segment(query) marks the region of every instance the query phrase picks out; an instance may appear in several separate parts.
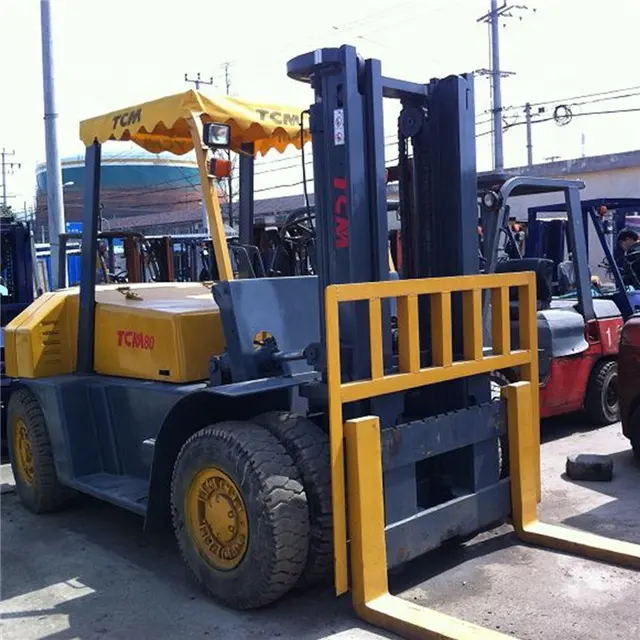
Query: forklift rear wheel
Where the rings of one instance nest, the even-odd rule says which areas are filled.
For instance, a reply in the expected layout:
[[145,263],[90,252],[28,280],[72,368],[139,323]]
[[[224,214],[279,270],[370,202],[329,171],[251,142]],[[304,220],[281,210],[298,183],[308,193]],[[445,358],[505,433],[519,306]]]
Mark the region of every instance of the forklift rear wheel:
[[234,609],[249,609],[267,605],[280,598],[296,584],[305,566],[309,543],[309,512],[306,495],[293,461],[283,446],[269,431],[255,424],[239,422],[225,422],[202,429],[189,438],[180,451],[174,467],[171,490],[171,502],[174,530],[183,558],[196,579],[210,595]]
[[328,437],[319,426],[305,417],[293,413],[274,411],[257,416],[254,420],[273,434],[283,445],[293,460],[300,474],[309,504],[310,528],[310,537],[309,552],[305,568],[297,586],[302,589],[322,582],[330,576],[333,563],[331,488],[330,450]]
[[590,421],[597,425],[605,425],[614,423],[620,419],[620,411],[618,389],[618,367],[616,361],[600,361],[593,367],[587,389],[585,401],[585,410]]
[[20,389],[11,394],[7,410],[9,456],[18,494],[23,504],[34,513],[44,513],[58,510],[73,497],[75,492],[60,483],[57,476],[48,430],[43,412],[35,396],[26,389]]

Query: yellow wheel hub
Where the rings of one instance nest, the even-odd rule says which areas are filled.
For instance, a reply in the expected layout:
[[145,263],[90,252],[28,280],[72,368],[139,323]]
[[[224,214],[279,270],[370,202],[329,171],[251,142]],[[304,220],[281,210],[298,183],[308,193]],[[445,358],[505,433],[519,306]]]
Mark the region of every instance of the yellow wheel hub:
[[14,456],[18,473],[22,481],[26,484],[31,486],[34,482],[34,476],[35,474],[31,444],[28,432],[25,424],[22,419],[18,419],[14,422],[13,429],[13,434]]
[[248,519],[243,499],[237,486],[229,476],[216,467],[200,471],[194,478],[189,487],[186,498],[186,514],[192,538],[201,555],[218,570],[232,570],[240,564],[246,552],[248,544]]

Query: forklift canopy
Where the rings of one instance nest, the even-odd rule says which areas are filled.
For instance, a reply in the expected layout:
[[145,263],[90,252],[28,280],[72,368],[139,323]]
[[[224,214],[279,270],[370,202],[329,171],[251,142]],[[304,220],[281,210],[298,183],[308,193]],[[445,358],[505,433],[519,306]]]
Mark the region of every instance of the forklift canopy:
[[[290,143],[300,149],[301,138],[300,125],[303,109],[289,105],[250,102],[239,98],[226,95],[210,98],[195,90],[168,96],[85,120],[80,123],[80,138],[87,147],[96,140],[100,143],[110,140],[130,140],[152,153],[169,152],[180,156],[194,149],[188,123],[199,116],[203,122],[215,122],[231,126],[231,148],[238,152],[242,144],[253,143],[255,152],[263,155],[273,148],[283,152]],[[311,139],[307,125],[303,131],[305,142]]]

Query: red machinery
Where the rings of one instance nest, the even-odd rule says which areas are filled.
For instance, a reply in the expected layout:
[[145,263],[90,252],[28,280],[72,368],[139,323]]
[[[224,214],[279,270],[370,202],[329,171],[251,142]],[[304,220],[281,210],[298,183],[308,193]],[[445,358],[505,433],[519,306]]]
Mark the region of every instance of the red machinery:
[[[623,318],[615,301],[615,291],[608,294],[592,284],[588,265],[587,236],[578,191],[585,186],[582,181],[526,177],[487,180],[479,189],[486,272],[536,271],[537,277],[538,328],[540,373],[540,417],[548,417],[583,410],[594,424],[608,424],[619,420],[618,373],[617,355]],[[566,235],[568,260],[557,266],[566,286],[564,291],[555,291],[553,284],[554,261],[541,257],[523,257],[508,224],[510,196],[527,195],[559,191],[564,195],[567,218]],[[496,373],[495,381],[499,384],[519,378],[516,370]],[[512,317],[513,329],[517,329],[518,317]]]
[[628,319],[621,332],[620,349],[618,358],[620,373],[620,402],[622,426],[622,432],[629,439],[636,458],[640,459],[640,314],[636,314]]

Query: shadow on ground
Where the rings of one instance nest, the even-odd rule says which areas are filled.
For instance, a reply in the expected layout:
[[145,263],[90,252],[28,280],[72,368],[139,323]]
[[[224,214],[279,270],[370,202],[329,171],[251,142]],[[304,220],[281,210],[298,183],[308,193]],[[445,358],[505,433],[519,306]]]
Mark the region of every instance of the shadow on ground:
[[600,427],[592,425],[588,422],[587,418],[583,412],[575,412],[541,420],[541,442],[544,444],[568,437],[577,434],[587,434],[595,431]]
[[575,485],[612,498],[608,502],[563,519],[563,524],[583,530],[629,542],[640,544],[640,529],[638,525],[638,515],[640,508],[640,465],[631,451],[627,449],[610,454],[614,464],[614,476],[612,482],[587,482],[573,481],[564,473],[561,478],[570,485]]
[[[171,533],[152,534],[142,531],[142,519],[134,514],[87,497],[82,497],[71,507],[63,512],[38,517],[24,510],[13,492],[2,496],[2,583],[3,619],[13,625],[5,627],[4,640],[46,640],[147,638],[206,638],[210,637],[318,639],[332,636],[348,638],[373,637],[394,637],[374,632],[353,614],[348,597],[336,599],[330,586],[301,593],[292,593],[274,605],[258,611],[236,612],[218,605],[201,592],[188,575]],[[54,621],[69,618],[66,624]]]

